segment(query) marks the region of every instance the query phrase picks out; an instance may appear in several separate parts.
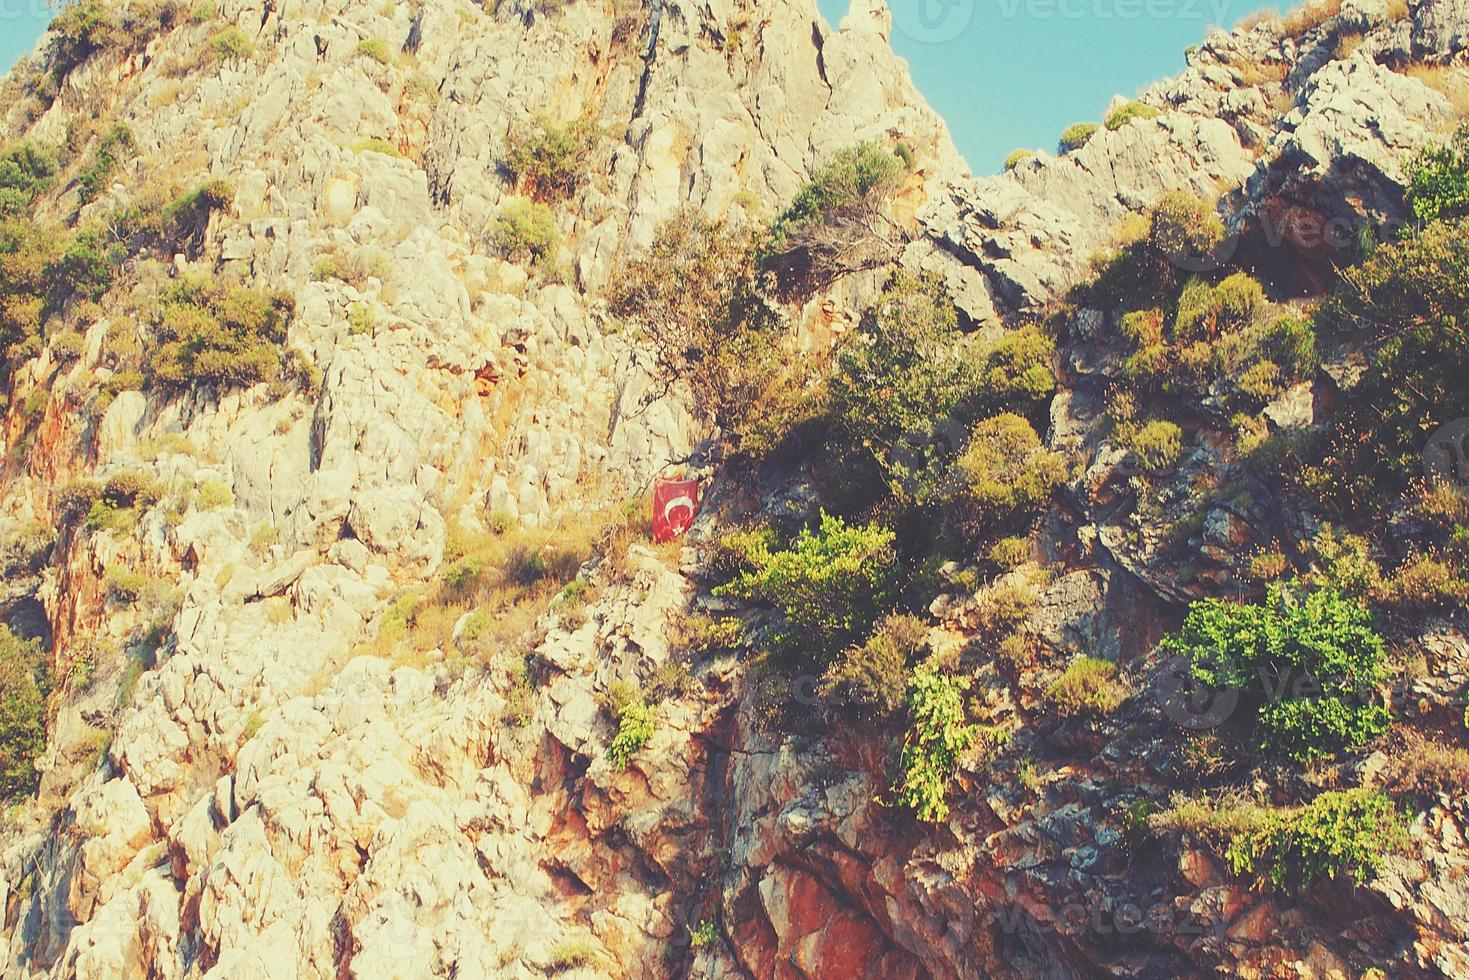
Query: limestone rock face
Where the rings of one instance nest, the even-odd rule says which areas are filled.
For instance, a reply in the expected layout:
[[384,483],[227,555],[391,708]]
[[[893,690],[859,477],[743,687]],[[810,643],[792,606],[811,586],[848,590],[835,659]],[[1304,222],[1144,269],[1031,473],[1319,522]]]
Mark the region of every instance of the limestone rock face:
[[[0,539],[51,529],[70,481],[144,473],[174,500],[112,530],[64,528],[32,559],[6,559],[0,621],[43,620],[62,685],[36,799],[0,827],[0,945],[6,977],[880,977],[1077,976],[1332,975],[1360,948],[1397,944],[1405,977],[1465,971],[1463,808],[1444,800],[1412,829],[1424,860],[1396,862],[1370,891],[1332,899],[1344,930],[1327,936],[1297,906],[1235,886],[1202,850],[1136,875],[1118,819],[1164,732],[1156,703],[1094,730],[1056,727],[1091,762],[1047,772],[992,773],[966,761],[950,824],[920,828],[887,807],[888,738],[839,730],[797,740],[770,729],[771,705],[817,710],[815,677],[772,691],[762,671],[731,656],[689,666],[680,635],[692,606],[712,607],[698,553],[719,532],[706,517],[685,555],[636,545],[579,569],[576,589],[545,598],[519,642],[474,652],[485,622],[466,612],[434,649],[393,647],[393,631],[452,570],[457,540],[498,526],[572,533],[706,439],[682,393],[660,391],[642,349],[599,299],[620,260],[681,207],[752,218],[777,214],[826,156],[863,138],[902,143],[914,164],[897,206],[913,237],[897,261],[945,280],[970,329],[995,331],[1052,311],[1125,221],[1171,190],[1218,196],[1242,248],[1262,248],[1281,208],[1347,221],[1402,217],[1403,154],[1449,121],[1450,99],[1390,65],[1399,49],[1451,63],[1469,31],[1464,0],[1424,0],[1408,22],[1346,4],[1364,47],[1341,61],[1329,25],[1289,39],[1267,26],[1208,38],[1183,72],[1142,95],[1159,112],[994,177],[974,178],[887,44],[893,22],[886,3],[858,0],[834,30],[809,0],[390,4],[224,0],[209,24],[183,18],[130,52],[97,51],[62,76],[43,112],[11,105],[0,134],[62,143],[93,116],[128,124],[138,151],[89,204],[67,185],[42,218],[101,220],[159,178],[180,189],[227,180],[235,198],[160,275],[230,274],[295,297],[287,346],[308,383],[165,395],[116,385],[102,347],[140,333],[127,304],[109,305],[64,366],[48,350],[16,367],[15,389],[44,394],[35,424],[13,396],[0,421],[5,453],[31,423],[23,464],[0,469]],[[1241,503],[1206,513],[1192,539],[1200,576],[1182,583],[1164,560],[1161,528],[1121,514],[1128,454],[1108,443],[1102,400],[1116,360],[1095,343],[1109,312],[1081,310],[1067,329],[1049,442],[1086,459],[1067,505],[1087,523],[1067,574],[1044,586],[1032,626],[1046,652],[1130,658],[1151,647],[1170,612],[1280,515]],[[537,118],[593,121],[599,134],[583,183],[552,209],[566,255],[556,269],[529,269],[494,247],[494,221],[517,187],[505,170],[508,134]],[[843,280],[795,314],[809,346],[826,343],[810,326],[853,323],[891,268]],[[635,678],[660,690],[654,735],[619,769],[611,695]],[[1165,926],[1139,954],[1066,919],[1154,905],[1166,894]],[[965,648],[985,591],[936,603],[935,647]],[[1184,462],[1158,509],[1177,520],[1192,484],[1218,476],[1220,451],[1206,445]],[[1306,428],[1316,408],[1310,390],[1290,390],[1267,410],[1277,428]],[[806,519],[814,495],[802,487],[771,492],[767,510]],[[991,709],[1018,718],[1045,688],[1040,675]],[[251,56],[209,55],[226,25],[248,37]],[[141,574],[140,601],[120,601],[116,568]],[[1434,640],[1444,660],[1467,659],[1449,630]]]

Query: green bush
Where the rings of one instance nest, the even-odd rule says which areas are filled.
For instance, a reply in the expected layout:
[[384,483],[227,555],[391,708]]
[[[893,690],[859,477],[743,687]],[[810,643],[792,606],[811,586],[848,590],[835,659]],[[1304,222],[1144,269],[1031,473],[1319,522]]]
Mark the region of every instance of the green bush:
[[222,481],[210,480],[200,486],[197,497],[197,504],[200,510],[211,510],[233,506],[235,499],[229,484]]
[[1305,887],[1322,878],[1346,878],[1356,885],[1379,868],[1385,855],[1406,841],[1406,822],[1391,800],[1375,790],[1361,788],[1321,794],[1303,808],[1287,811],[1267,810],[1232,838],[1225,855],[1236,874],[1258,874],[1274,888]]
[[229,26],[215,33],[208,41],[211,50],[222,60],[247,57],[251,56],[254,51],[253,41],[239,27]]
[[79,196],[82,202],[91,202],[103,191],[125,159],[137,149],[131,129],[123,123],[115,123],[105,132],[87,165],[78,176]]
[[8,803],[35,790],[39,778],[34,763],[44,750],[46,741],[46,699],[51,687],[48,658],[38,642],[23,640],[15,636],[7,626],[0,624],[0,799]]
[[147,474],[132,469],[114,475],[105,482],[101,495],[103,499],[117,506],[152,506],[160,499],[162,491],[156,480]]
[[542,117],[525,126],[513,127],[507,139],[505,166],[526,193],[537,200],[556,201],[572,196],[588,180],[592,155],[602,134],[594,119],[583,118],[559,124]]
[[927,629],[921,620],[911,615],[888,616],[865,643],[845,649],[826,671],[823,687],[824,696],[882,715],[889,714],[902,705],[908,688],[909,664],[926,643]]
[[965,493],[984,513],[998,516],[1032,509],[1045,501],[1066,476],[1065,458],[1059,453],[1046,450],[1030,422],[1015,413],[1005,413],[981,422],[972,430],[968,446],[957,461],[957,468],[963,479]]
[[53,79],[58,81],[84,60],[97,52],[139,50],[159,31],[173,25],[179,13],[179,6],[173,2],[136,3],[125,6],[108,3],[104,0],[76,0],[61,7],[51,26],[53,37],[50,68]]
[[1152,307],[1172,307],[1188,277],[1183,270],[1201,261],[1212,261],[1225,235],[1224,225],[1211,205],[1184,191],[1166,193],[1140,218],[1131,219],[1124,227],[1126,244],[1116,253],[1103,261],[1095,279],[1073,291],[1072,300],[1080,305],[1103,309],[1124,308],[1141,311]]
[[1115,131],[1135,120],[1141,119],[1145,120],[1155,118],[1161,115],[1161,111],[1155,107],[1139,101],[1131,101],[1119,107],[1108,115],[1105,120],[1105,125],[1108,130]]
[[1162,420],[1152,420],[1137,430],[1128,441],[1129,447],[1140,465],[1150,473],[1159,474],[1169,471],[1176,465],[1182,450],[1182,431],[1176,424]]
[[1101,717],[1111,714],[1126,698],[1126,690],[1117,680],[1117,666],[1112,662],[1084,655],[1073,661],[1056,681],[1048,687],[1045,693],[1045,703],[1060,717]]
[[131,605],[137,602],[147,587],[149,581],[146,575],[132,570],[120,565],[111,565],[106,568],[104,575],[109,597],[118,604]]
[[996,542],[989,551],[988,558],[1003,569],[1012,570],[1032,560],[1033,554],[1033,547],[1029,537],[1004,537]]
[[386,65],[391,61],[391,55],[387,44],[384,40],[377,38],[370,38],[359,41],[355,49],[355,53],[360,56],[366,57],[380,64]]
[[1386,732],[1391,719],[1389,708],[1374,702],[1376,688],[1387,678],[1384,641],[1376,631],[1370,611],[1359,601],[1347,598],[1330,586],[1311,590],[1297,584],[1271,586],[1263,604],[1235,604],[1209,598],[1193,605],[1180,631],[1163,639],[1160,649],[1187,658],[1195,679],[1214,688],[1240,691],[1243,703],[1253,714],[1261,747],[1300,762],[1357,747]]
[[607,756],[615,768],[624,769],[634,754],[647,744],[656,731],[656,709],[640,699],[624,704],[619,711],[618,730],[608,748]]
[[1409,202],[1416,218],[1425,223],[1441,219],[1459,218],[1469,215],[1469,124],[1460,128],[1449,143],[1424,149],[1415,158],[1410,166]]
[[294,308],[293,299],[283,294],[268,294],[235,284],[192,273],[177,280],[165,294],[151,328],[156,345],[147,354],[145,366],[148,385],[172,392],[199,385],[246,386],[279,378],[282,366],[282,347]]
[[901,754],[899,779],[894,787],[898,803],[908,808],[923,822],[942,822],[948,815],[947,789],[961,755],[973,745],[979,734],[978,726],[965,723],[964,696],[969,687],[968,679],[941,675],[921,666],[913,675],[907,699],[910,724]]
[[1186,286],[1179,300],[1173,328],[1173,337],[1181,340],[1205,338],[1210,339],[1251,326],[1266,304],[1263,290],[1258,282],[1243,272],[1236,272],[1215,286],[1201,279],[1193,279]]
[[7,146],[0,153],[0,218],[17,217],[28,213],[36,196],[51,187],[59,171],[58,154],[54,148],[27,140]]
[[66,244],[64,233],[26,220],[13,219],[0,223],[0,353],[16,354],[14,349],[38,337],[44,316],[53,305],[54,269]]
[[1028,149],[1017,149],[1007,156],[1003,166],[1005,171],[1009,171],[1014,169],[1028,160],[1035,158],[1036,154],[1035,151]]
[[1255,339],[1257,352],[1277,365],[1286,377],[1293,380],[1309,379],[1316,371],[1319,365],[1315,326],[1310,320],[1288,314],[1279,316],[1261,328]]
[[868,141],[839,151],[819,169],[774,222],[761,259],[775,273],[784,288],[801,284],[821,285],[854,271],[883,264],[906,237],[885,211],[908,171],[903,157],[880,142]]
[[783,614],[784,623],[777,628],[771,642],[781,652],[804,652],[808,659],[824,667],[838,652],[865,639],[876,620],[894,606],[898,591],[897,565],[893,550],[895,533],[876,525],[849,526],[840,518],[823,513],[819,529],[803,529],[787,550],[772,551],[764,537],[746,537],[748,568],[714,591],[716,595],[770,604]]
[[1028,411],[1032,406],[1049,401],[1056,388],[1056,378],[1050,367],[1056,347],[1052,338],[1033,324],[1006,331],[989,348],[977,349],[974,358],[974,388],[971,401],[975,410],[997,410],[1003,408],[1022,408]]
[[512,198],[502,205],[492,223],[489,231],[491,242],[511,261],[529,262],[534,269],[546,267],[555,261],[559,249],[560,237],[552,211],[547,205],[522,198]]
[[1077,123],[1067,128],[1060,137],[1058,147],[1060,153],[1064,154],[1076,151],[1086,145],[1102,127],[1094,123]]
[[1214,206],[1185,191],[1165,193],[1150,210],[1147,243],[1158,253],[1164,256],[1210,256],[1224,237],[1225,228]]

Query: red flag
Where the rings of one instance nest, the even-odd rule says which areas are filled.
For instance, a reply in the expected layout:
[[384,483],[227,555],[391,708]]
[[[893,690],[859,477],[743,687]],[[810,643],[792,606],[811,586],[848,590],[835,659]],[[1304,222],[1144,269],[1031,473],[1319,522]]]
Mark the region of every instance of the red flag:
[[686,533],[695,519],[700,501],[700,483],[693,479],[671,479],[659,477],[655,480],[652,521],[653,540],[657,543],[667,543]]

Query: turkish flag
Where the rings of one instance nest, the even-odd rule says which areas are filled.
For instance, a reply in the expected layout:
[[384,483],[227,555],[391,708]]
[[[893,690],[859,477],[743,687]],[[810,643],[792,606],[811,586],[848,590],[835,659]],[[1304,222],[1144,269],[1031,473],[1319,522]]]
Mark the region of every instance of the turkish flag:
[[655,480],[652,521],[653,540],[657,543],[667,543],[686,533],[695,519],[700,501],[700,486],[696,479],[668,479],[660,477]]

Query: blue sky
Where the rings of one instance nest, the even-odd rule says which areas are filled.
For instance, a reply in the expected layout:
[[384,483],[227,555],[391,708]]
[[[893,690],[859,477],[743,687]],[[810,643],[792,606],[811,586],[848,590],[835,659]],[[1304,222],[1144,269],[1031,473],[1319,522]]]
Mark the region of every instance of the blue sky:
[[[1151,82],[1183,68],[1183,50],[1201,40],[1213,25],[1231,25],[1258,8],[1262,0],[890,0],[895,15],[894,48],[909,61],[917,86],[948,122],[958,147],[978,174],[995,173],[1008,153],[1019,146],[1053,149],[1058,134],[1073,122],[1098,119],[1114,94],[1132,95]],[[32,47],[53,11],[44,0],[0,0],[0,67],[8,68]],[[818,0],[824,14],[835,24],[848,11],[848,0]]]
[[[1230,26],[1267,4],[1267,0],[888,0],[895,17],[892,47],[909,62],[916,85],[947,122],[961,152],[978,175],[998,172],[1006,155],[1018,147],[1053,149],[1060,132],[1076,121],[1098,120],[1114,94],[1133,96],[1152,82],[1182,70],[1186,48],[1201,41],[1213,26]],[[847,11],[849,0],[818,0],[825,16],[835,25]]]

